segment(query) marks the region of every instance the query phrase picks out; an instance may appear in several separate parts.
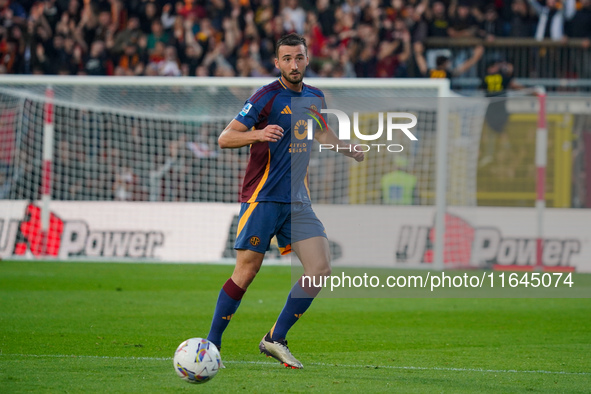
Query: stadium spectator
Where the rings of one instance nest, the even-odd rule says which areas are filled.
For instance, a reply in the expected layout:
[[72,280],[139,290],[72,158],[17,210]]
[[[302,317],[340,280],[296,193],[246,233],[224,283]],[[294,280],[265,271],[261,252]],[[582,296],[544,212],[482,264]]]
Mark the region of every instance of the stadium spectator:
[[138,48],[132,41],[127,42],[123,53],[119,56],[115,70],[115,75],[123,75],[130,76],[143,75],[146,62],[145,56],[143,56],[138,52]]
[[576,75],[581,78],[591,78],[591,70],[588,66],[591,61],[591,55],[588,50],[591,45],[591,0],[583,0],[581,4],[581,8],[576,12],[573,18],[569,23],[567,33],[570,37],[583,39],[582,46],[585,50],[581,53],[582,63],[576,64],[575,69]]
[[176,49],[174,46],[167,46],[164,51],[164,58],[158,65],[158,74],[161,76],[180,76],[181,72]]
[[193,41],[193,42],[187,44],[185,52],[185,63],[183,68],[185,75],[196,76],[196,71],[198,67],[202,64],[202,60],[204,56],[202,47]]
[[107,58],[105,50],[105,45],[103,41],[92,41],[89,57],[85,60],[84,71],[87,75],[93,75],[97,76],[102,75],[107,75]]
[[8,33],[4,27],[0,27],[0,67],[1,73],[14,73],[19,67],[20,55],[19,57],[18,45],[13,41],[8,41]]
[[[206,18],[207,14],[205,8],[197,3],[197,1],[193,0],[185,0],[184,2],[180,1],[176,3],[179,7],[177,7],[177,14],[182,16],[184,18],[189,18],[194,20],[198,20]],[[179,3],[183,3],[181,7],[179,4]]]
[[150,34],[152,31],[153,21],[157,20],[158,16],[157,11],[158,13],[156,3],[153,1],[142,2],[141,9],[139,13],[140,28],[144,34]]
[[410,34],[401,18],[395,21],[395,28],[392,41],[383,41],[379,43],[377,54],[376,75],[374,76],[381,78],[404,77],[407,71],[406,63],[409,58],[411,53],[410,48]]
[[46,55],[45,48],[43,44],[40,43],[36,45],[34,59],[32,65],[32,74],[49,74],[52,70],[51,64],[49,59]]
[[295,32],[299,34],[303,34],[306,14],[303,8],[299,5],[298,0],[287,0],[286,5],[282,12],[284,23],[284,28],[285,32]]
[[512,89],[517,90],[523,87],[515,82],[513,77],[513,64],[497,59],[493,59],[487,64],[486,73],[482,79],[482,88],[484,89],[486,96],[492,98],[489,102],[485,116],[485,121],[491,129],[498,133],[502,133],[509,118],[509,114],[506,107],[506,100],[498,98],[505,97],[508,90]]
[[126,47],[130,44],[134,45],[138,45],[141,33],[139,19],[133,16],[128,19],[127,24],[125,29],[116,34],[113,45],[111,49],[111,53],[118,55],[122,53]]
[[478,31],[478,22],[472,13],[469,4],[461,3],[455,8],[455,12],[451,11],[450,12],[453,16],[449,24],[447,32],[450,38],[460,38],[475,37]]
[[511,15],[509,21],[510,28],[509,31],[509,36],[514,37],[530,37],[534,34],[535,14],[528,6],[526,0],[514,0],[511,4]]
[[504,27],[503,22],[499,17],[496,7],[492,3],[486,7],[486,8],[480,28],[479,35],[489,41],[492,41],[496,37],[505,35]]
[[327,44],[327,40],[322,31],[322,28],[319,23],[317,17],[314,12],[308,12],[308,21],[306,24],[306,31],[307,41],[311,43],[308,49],[309,55],[313,58],[320,57],[326,55]]
[[43,5],[43,14],[45,18],[48,22],[52,30],[55,32],[56,26],[60,19],[60,11],[56,0],[46,0]]
[[370,46],[366,46],[361,49],[361,53],[360,53],[355,65],[355,70],[357,77],[375,77],[377,64],[376,55],[374,48]]
[[447,37],[450,26],[450,22],[446,11],[444,3],[438,0],[434,2],[430,11],[426,12],[426,19],[428,23],[428,35],[431,37]]
[[570,20],[573,16],[576,10],[575,7],[575,0],[565,0],[564,4],[560,4],[555,0],[546,0],[544,7],[536,0],[528,0],[531,6],[539,16],[539,18],[535,33],[536,40],[542,40],[546,38],[549,38],[555,41],[563,40],[564,36],[564,24],[566,20]]
[[384,174],[381,179],[382,203],[384,204],[399,205],[411,205],[419,203],[417,184],[417,177],[409,172],[408,167],[408,159],[397,155],[391,172]]
[[334,33],[334,26],[336,22],[334,9],[331,6],[330,0],[316,0],[316,4],[315,15],[317,16],[318,22],[322,30],[322,32],[325,37],[331,37]]
[[126,201],[139,200],[136,198],[137,190],[137,178],[130,167],[124,166],[115,174],[115,180],[113,184],[113,189],[114,199],[117,201]]
[[74,25],[77,25],[80,21],[81,17],[81,13],[80,4],[78,0],[70,0],[68,4],[66,13],[68,14],[68,19],[71,20]]
[[[591,0],[583,0],[581,3],[581,8],[577,10],[572,19],[568,25],[567,33],[569,37],[591,39]],[[587,42],[586,46],[588,47],[589,43]]]
[[183,20],[182,19],[184,18],[180,17],[179,19],[177,14],[172,12],[172,6],[169,2],[163,6],[161,18],[160,19],[163,27],[165,31],[170,31],[174,24],[177,19]]
[[[23,24],[27,17],[27,14],[23,6],[17,2],[8,0],[0,0],[0,20],[2,25],[9,28],[11,23],[18,24]],[[8,27],[7,22],[9,22]]]
[[514,81],[513,70],[513,64],[497,59],[495,59],[488,62],[486,69],[486,73],[482,79],[482,87],[485,91],[487,96],[492,97],[504,96],[509,89],[513,89],[515,90],[523,88]]
[[56,156],[54,163],[54,178],[52,183],[53,189],[52,196],[59,200],[83,200],[84,196],[83,177],[80,173],[85,170],[84,155],[79,153],[74,154],[72,145],[66,140],[62,140],[57,143]]
[[147,38],[147,47],[148,51],[153,51],[157,43],[159,42],[165,45],[168,45],[170,41],[170,38],[168,33],[164,31],[162,23],[160,20],[157,19],[152,22],[151,27],[151,32]]
[[72,56],[68,65],[67,65],[72,75],[84,74],[84,57],[83,50],[81,45],[75,45],[73,49]]
[[404,20],[411,34],[412,39],[412,43],[420,42],[424,42],[428,35],[428,25],[424,17],[427,6],[426,1],[423,1],[415,7],[411,5],[407,6],[404,11]]

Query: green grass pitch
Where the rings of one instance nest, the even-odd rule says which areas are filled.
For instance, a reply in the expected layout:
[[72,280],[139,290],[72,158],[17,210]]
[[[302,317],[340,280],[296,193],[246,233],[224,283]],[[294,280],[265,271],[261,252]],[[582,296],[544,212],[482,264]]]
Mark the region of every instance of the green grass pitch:
[[329,392],[353,391],[376,392],[477,392],[481,393],[520,392],[591,392],[591,299],[318,299],[289,333],[290,349],[306,365],[304,370],[289,370],[257,353],[259,340],[269,330],[281,309],[290,286],[289,267],[264,267],[243,300],[225,335],[222,356],[226,365],[213,380],[203,385],[190,385],[177,377],[172,366],[172,356],[177,345],[186,338],[207,335],[219,288],[231,273],[232,266],[196,265],[11,262],[3,261],[0,265],[0,392],[74,392],[149,393],[210,391],[215,392],[293,392],[306,391]]

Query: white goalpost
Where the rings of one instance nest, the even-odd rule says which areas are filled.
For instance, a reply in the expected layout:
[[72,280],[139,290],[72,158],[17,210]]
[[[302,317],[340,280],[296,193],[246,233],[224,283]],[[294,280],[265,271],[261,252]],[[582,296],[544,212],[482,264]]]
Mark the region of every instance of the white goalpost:
[[[86,245],[67,226],[71,212],[82,212],[95,204],[126,219],[130,226],[151,219],[133,216],[136,207],[154,217],[161,215],[150,204],[167,204],[178,207],[199,203],[209,207],[208,212],[216,210],[234,212],[248,156],[248,149],[220,150],[216,143],[218,135],[256,89],[270,82],[273,78],[189,78],[0,76],[0,140],[5,141],[0,148],[0,214],[12,210],[1,218],[7,223],[18,219],[32,225],[36,211],[13,213],[16,202],[31,202],[39,208],[42,238],[61,231],[60,240],[81,244],[68,255],[58,251],[51,255],[46,250],[65,247],[62,243],[45,240],[35,247],[20,226],[11,251],[11,239],[5,234],[0,252],[4,258],[25,256],[69,258],[103,256],[107,247],[126,249],[125,255],[147,258],[150,241],[155,246],[159,236],[130,231],[127,239],[123,231],[92,230],[100,224],[87,223]],[[379,112],[411,112],[417,116],[416,142],[397,135],[390,141],[404,146],[403,153],[370,152],[367,161],[356,165],[340,155],[313,152],[309,171],[313,204],[365,206],[410,205],[432,208],[433,215],[428,235],[431,252],[412,260],[441,270],[456,258],[447,248],[462,232],[445,225],[448,206],[476,206],[476,166],[485,105],[478,100],[455,97],[445,79],[305,79],[306,83],[324,90],[328,106],[348,113],[359,112],[359,130],[376,130]],[[414,186],[412,198],[396,201],[396,188],[389,184],[397,170],[408,174]],[[171,227],[202,226],[203,243],[217,243],[228,234],[215,234],[207,227],[216,221],[215,216],[208,216],[209,223],[193,223],[181,218]],[[225,213],[221,222],[232,222],[233,214]],[[212,254],[197,259],[203,261],[216,260]],[[171,239],[163,232],[163,243]],[[160,256],[162,260],[176,260]]]

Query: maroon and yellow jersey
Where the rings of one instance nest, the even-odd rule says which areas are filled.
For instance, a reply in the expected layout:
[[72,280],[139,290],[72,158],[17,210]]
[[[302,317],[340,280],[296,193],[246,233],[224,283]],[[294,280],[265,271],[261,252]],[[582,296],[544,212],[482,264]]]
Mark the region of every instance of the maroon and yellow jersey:
[[[289,203],[295,200],[302,202],[309,202],[305,172],[309,162],[312,141],[302,140],[298,150],[297,164],[292,159],[292,98],[316,98],[324,104],[324,95],[322,91],[309,85],[303,84],[302,92],[296,92],[288,88],[278,79],[255,92],[246,102],[243,108],[235,119],[250,129],[263,129],[269,124],[282,126],[284,133],[283,137],[277,142],[260,142],[250,145],[250,158],[247,167],[240,199],[241,202],[274,202]],[[297,169],[293,171],[294,176],[292,180],[292,166]],[[305,144],[307,149],[301,149]],[[303,167],[303,171],[296,170]]]

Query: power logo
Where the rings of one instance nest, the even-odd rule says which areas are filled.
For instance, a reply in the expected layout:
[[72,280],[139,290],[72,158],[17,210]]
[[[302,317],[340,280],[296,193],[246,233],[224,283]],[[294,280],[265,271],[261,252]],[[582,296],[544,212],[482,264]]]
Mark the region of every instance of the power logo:
[[164,235],[161,231],[119,230],[106,230],[92,231],[87,222],[80,220],[65,220],[59,217],[54,212],[50,213],[49,227],[46,233],[42,232],[41,221],[41,209],[33,204],[27,204],[23,221],[10,220],[5,227],[4,220],[0,220],[0,233],[1,239],[0,256],[7,257],[11,255],[23,256],[29,253],[36,257],[43,256],[54,257],[66,259],[75,256],[99,257],[136,258],[156,258],[156,250],[163,245],[165,240]]
[[[536,239],[523,237],[504,237],[499,229],[494,227],[475,227],[460,217],[454,215],[446,214],[445,220],[444,255],[444,263],[458,268],[473,267],[488,267],[494,264],[507,265],[536,265]],[[434,228],[427,226],[415,226],[405,225],[401,229],[396,250],[396,262],[415,264],[433,262],[433,248],[435,236]],[[577,239],[546,239],[543,246],[542,261],[544,266],[570,266],[572,256],[581,252],[581,241]]]
[[[445,214],[444,261],[446,263],[471,262],[471,251],[475,233],[475,229],[470,224],[460,217],[449,214]],[[430,249],[425,251],[423,258],[426,263],[433,263],[433,250]],[[435,229],[431,228],[429,232],[429,244],[433,245],[435,241]]]
[[[435,231],[433,227],[423,226],[411,226],[407,225],[402,227],[396,251],[396,257],[398,262],[409,263],[433,263],[433,248],[435,237]],[[445,230],[444,263],[451,264],[468,266],[471,260],[471,251],[475,230],[470,224],[461,218],[450,214],[446,214],[445,219]]]
[[19,235],[15,244],[14,254],[20,256],[24,255],[28,249],[35,256],[50,256],[57,257],[60,249],[64,225],[64,221],[53,213],[50,213],[49,227],[46,233],[42,232],[41,219],[41,209],[32,204],[26,206],[25,219],[20,223],[19,230]]

